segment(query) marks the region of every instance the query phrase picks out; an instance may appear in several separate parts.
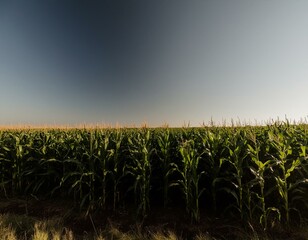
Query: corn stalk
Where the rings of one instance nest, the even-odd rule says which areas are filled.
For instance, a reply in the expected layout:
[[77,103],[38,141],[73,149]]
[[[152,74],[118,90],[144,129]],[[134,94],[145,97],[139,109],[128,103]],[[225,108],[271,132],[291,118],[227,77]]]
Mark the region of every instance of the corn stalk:
[[129,136],[128,140],[129,146],[129,150],[131,157],[131,163],[125,166],[125,171],[124,169],[126,175],[130,175],[134,178],[134,183],[132,187],[131,187],[134,191],[136,201],[138,205],[137,214],[145,218],[150,207],[150,196],[149,198],[150,191],[151,167],[150,158],[153,151],[151,142],[151,138],[150,131],[146,129],[141,129],[143,130],[138,131],[135,135]]
[[182,157],[182,167],[176,166],[177,172],[182,176],[177,182],[185,198],[186,208],[187,213],[190,215],[192,221],[199,222],[200,218],[199,199],[204,190],[205,189],[199,190],[199,182],[201,178],[205,171],[199,172],[198,170],[200,155],[194,145],[194,140],[188,140],[181,145],[179,150]]

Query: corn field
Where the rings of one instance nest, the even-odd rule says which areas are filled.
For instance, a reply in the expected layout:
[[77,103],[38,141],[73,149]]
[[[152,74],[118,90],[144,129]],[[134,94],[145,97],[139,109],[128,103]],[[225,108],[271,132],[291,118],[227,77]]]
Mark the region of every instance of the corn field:
[[116,211],[120,209],[132,207],[138,217],[144,218],[151,213],[151,207],[155,206],[168,207],[179,206],[186,210],[186,216],[193,222],[199,222],[204,218],[225,217],[258,224],[265,229],[277,221],[288,228],[295,224],[303,224],[308,219],[308,125],[291,125],[287,123],[276,123],[268,126],[244,127],[163,128],[117,129],[48,129],[0,130],[0,198],[8,198],[22,196],[29,196],[70,199],[82,210],[90,212],[98,209]]

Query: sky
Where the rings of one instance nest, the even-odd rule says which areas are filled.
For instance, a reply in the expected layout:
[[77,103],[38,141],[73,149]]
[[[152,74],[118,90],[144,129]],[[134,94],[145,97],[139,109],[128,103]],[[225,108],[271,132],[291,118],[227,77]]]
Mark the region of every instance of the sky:
[[167,123],[171,126],[199,126],[212,120],[218,124],[231,119],[248,123],[260,123],[272,119],[283,118],[299,121],[308,117],[308,1],[304,0],[151,0],[112,0],[90,1],[72,0],[20,1],[0,0],[0,125],[21,124],[50,124],[69,125],[76,124],[139,125],[145,123],[150,126],[159,126]]

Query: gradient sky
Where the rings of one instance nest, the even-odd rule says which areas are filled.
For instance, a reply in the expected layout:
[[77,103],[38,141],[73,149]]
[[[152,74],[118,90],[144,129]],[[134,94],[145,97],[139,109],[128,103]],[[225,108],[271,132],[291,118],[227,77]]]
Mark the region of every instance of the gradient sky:
[[213,120],[218,123],[231,118],[252,123],[287,117],[296,121],[308,116],[308,0],[302,0],[184,0],[154,0],[64,1],[56,0],[19,1],[1,0],[0,5],[0,125],[11,124],[64,124],[95,123],[131,125],[146,122],[151,126],[167,123],[171,126],[179,126],[189,122],[194,127]]

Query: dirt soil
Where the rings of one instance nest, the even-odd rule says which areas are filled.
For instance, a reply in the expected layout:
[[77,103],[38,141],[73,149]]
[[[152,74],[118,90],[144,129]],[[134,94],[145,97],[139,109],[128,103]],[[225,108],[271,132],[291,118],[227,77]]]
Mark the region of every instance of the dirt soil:
[[[125,207],[130,210],[118,209],[115,214],[112,210],[100,211],[102,210],[94,210],[90,213],[82,211],[70,201],[47,199],[19,199],[0,199],[0,214],[10,214],[24,215],[35,218],[39,220],[57,218],[63,219],[63,225],[79,236],[86,232],[92,232],[96,229],[105,229],[109,226],[113,226],[123,232],[134,232],[139,231],[143,232],[172,231],[183,239],[191,239],[199,233],[208,234],[215,239],[240,239],[240,236],[247,236],[254,233],[262,233],[262,229],[250,227],[245,229],[241,223],[234,220],[230,221],[223,219],[202,217],[199,224],[192,223],[186,215],[184,209],[180,207],[164,208],[159,207],[151,209],[151,214],[142,219],[136,217],[134,208]],[[298,235],[295,230],[287,232],[281,228],[277,227],[269,230],[267,236],[273,239],[286,239],[303,240],[307,239]]]

